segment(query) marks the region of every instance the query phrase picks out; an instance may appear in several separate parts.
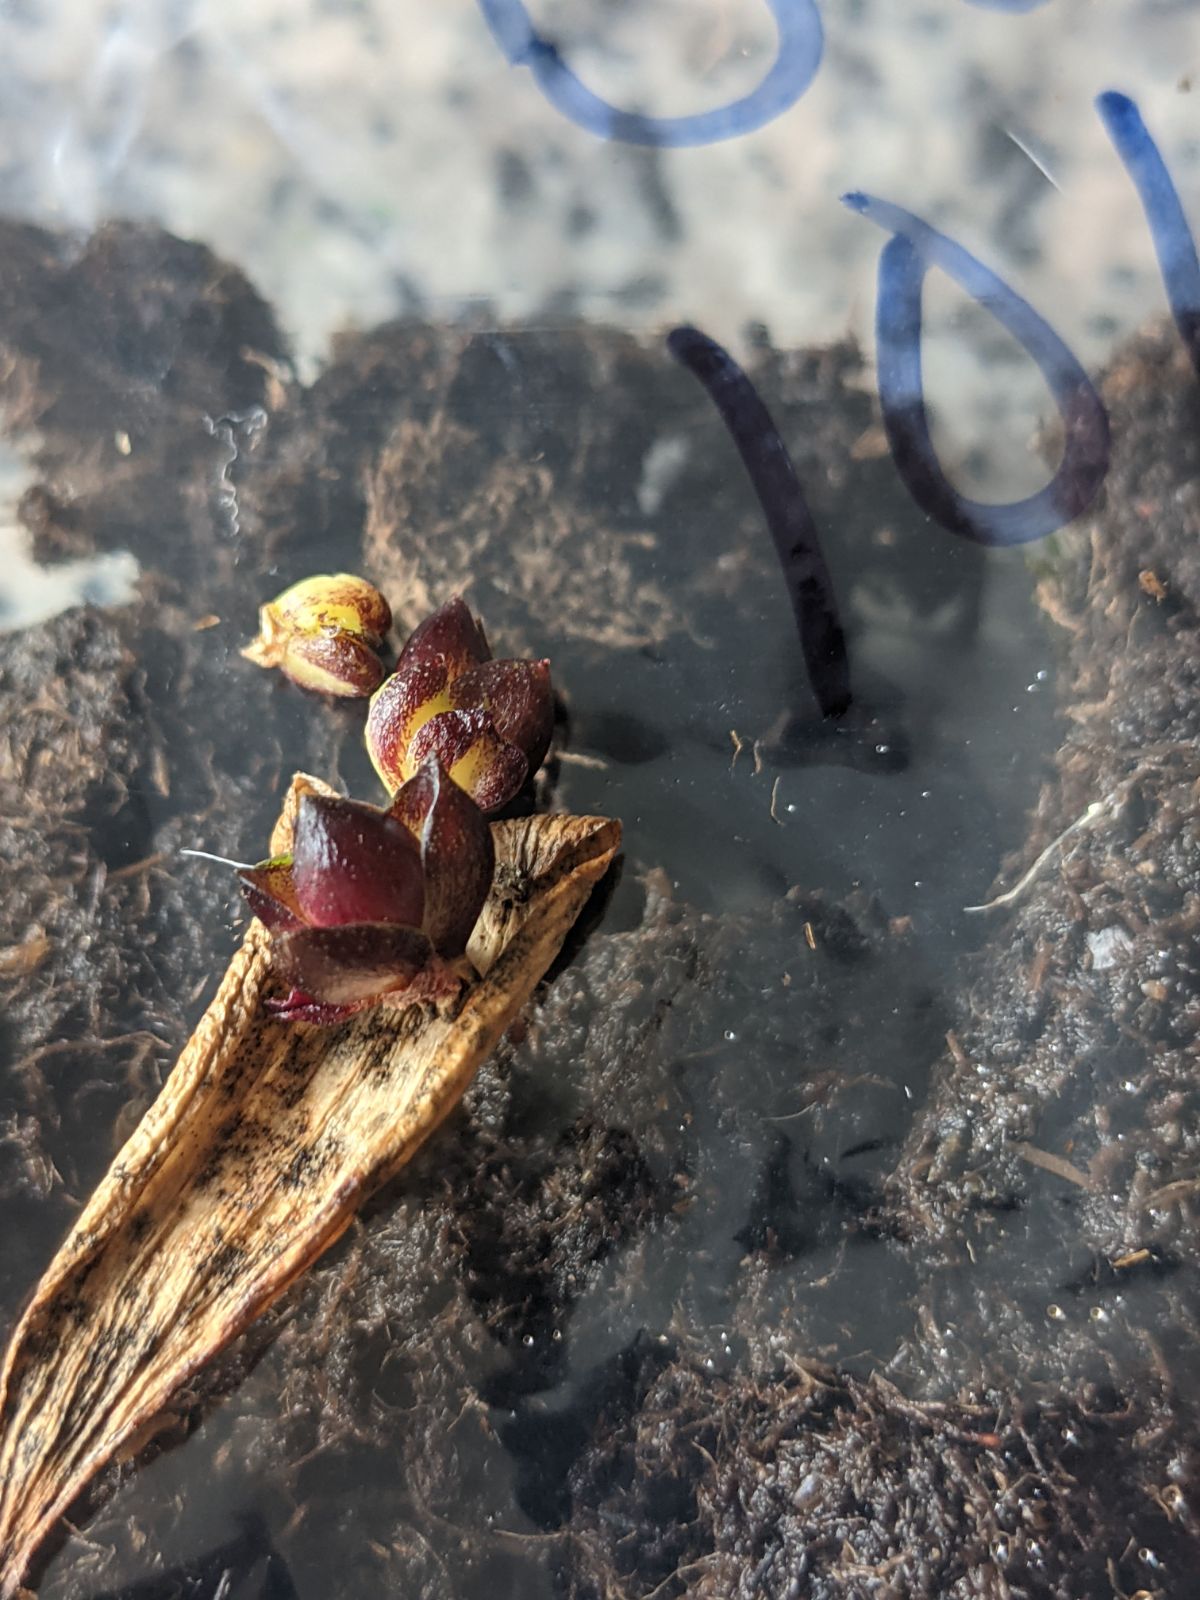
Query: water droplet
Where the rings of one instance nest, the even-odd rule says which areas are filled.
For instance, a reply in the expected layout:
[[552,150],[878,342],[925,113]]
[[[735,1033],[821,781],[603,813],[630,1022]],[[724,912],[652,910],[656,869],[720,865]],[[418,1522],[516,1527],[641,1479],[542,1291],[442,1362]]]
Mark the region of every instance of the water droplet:
[[1054,1302],[1046,1307],[1046,1314],[1051,1320],[1058,1321],[1062,1321],[1066,1320],[1066,1314],[1062,1307]]
[[534,1335],[526,1333],[522,1338],[522,1345],[527,1348],[531,1348],[535,1342]]
[[727,1042],[734,1042],[737,1038],[737,1033],[733,1030],[727,1029],[724,1033],[724,1037]]

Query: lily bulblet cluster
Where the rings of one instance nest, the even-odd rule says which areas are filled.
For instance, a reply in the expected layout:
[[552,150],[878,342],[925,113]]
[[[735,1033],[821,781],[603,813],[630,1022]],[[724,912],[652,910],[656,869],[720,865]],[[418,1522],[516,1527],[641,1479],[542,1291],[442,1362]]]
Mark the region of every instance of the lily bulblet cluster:
[[[484,813],[508,803],[545,758],[553,727],[553,694],[547,661],[493,660],[480,623],[457,597],[419,626],[401,652],[395,673],[372,696],[365,735],[373,762],[392,798],[388,808],[310,793],[298,802],[291,852],[238,870],[240,886],[251,909],[272,934],[272,968],[289,987],[267,1005],[283,1019],[329,1024],[375,1004],[403,1005],[453,996],[470,970],[465,949],[490,888],[494,869],[494,842]],[[363,582],[341,575],[300,583],[262,611],[266,635],[268,614],[284,670],[298,682],[306,682],[294,669],[305,626],[315,622],[342,649],[348,606],[358,624],[382,622],[384,613],[352,586]],[[311,667],[312,650],[298,658]]]

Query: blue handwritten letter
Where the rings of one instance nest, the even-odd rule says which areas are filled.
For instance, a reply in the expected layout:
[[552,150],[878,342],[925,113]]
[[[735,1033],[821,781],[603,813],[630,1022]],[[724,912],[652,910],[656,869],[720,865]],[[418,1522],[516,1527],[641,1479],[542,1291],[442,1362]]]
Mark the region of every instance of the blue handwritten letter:
[[1039,8],[1047,0],[968,0],[968,2],[980,8],[1017,13],[1024,13]]
[[589,90],[563,60],[556,46],[538,34],[526,6],[519,0],[478,0],[483,14],[501,50],[513,66],[528,66],[544,96],[567,118],[601,138],[648,146],[701,146],[731,139],[775,120],[801,97],[816,74],[823,52],[823,29],[815,0],[766,0],[777,24],[778,46],[775,62],[761,83],[748,95],[723,107],[685,117],[657,118],[617,109]]
[[[1100,396],[1075,356],[1033,308],[965,249],[899,206],[859,193],[843,196],[844,203],[896,235],[881,252],[876,321],[879,392],[886,431],[898,470],[920,508],[946,528],[987,546],[1013,546],[1045,537],[1078,516],[1092,500],[1106,476],[1109,458],[1109,423]],[[962,496],[944,476],[932,442],[924,399],[921,354],[923,280],[931,265],[939,267],[1000,322],[1028,352],[1044,376],[1064,423],[1063,460],[1047,487],[1024,500],[990,505]]]
[[1095,103],[1103,124],[1138,192],[1150,229],[1173,317],[1195,368],[1200,375],[1200,259],[1177,192],[1169,172],[1132,98],[1111,90],[1100,95]]

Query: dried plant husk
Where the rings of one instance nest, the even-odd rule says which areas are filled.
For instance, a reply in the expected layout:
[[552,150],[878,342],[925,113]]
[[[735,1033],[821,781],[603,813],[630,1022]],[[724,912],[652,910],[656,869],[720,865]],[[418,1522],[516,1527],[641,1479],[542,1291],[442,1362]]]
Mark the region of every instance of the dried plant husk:
[[[497,874],[467,951],[480,975],[447,1010],[376,1008],[330,1030],[273,1021],[262,1004],[272,986],[268,934],[255,921],[161,1093],[115,1161],[44,1276],[14,1333],[0,1380],[0,1597],[14,1596],[32,1557],[60,1514],[99,1470],[150,1427],[182,1384],[252,1322],[346,1229],[361,1202],[400,1168],[457,1103],[476,1071],[547,969],[619,844],[620,825],[608,819],[545,815],[493,824]],[[324,786],[298,775],[271,843],[275,855],[287,850],[298,795]]]

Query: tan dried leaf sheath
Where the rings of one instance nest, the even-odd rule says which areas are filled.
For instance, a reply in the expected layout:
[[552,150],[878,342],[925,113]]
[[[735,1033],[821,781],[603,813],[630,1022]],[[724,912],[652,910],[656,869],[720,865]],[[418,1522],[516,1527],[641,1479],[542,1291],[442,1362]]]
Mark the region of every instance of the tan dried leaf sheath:
[[[152,1107],[119,1155],[48,1270],[13,1335],[0,1380],[0,1600],[14,1596],[31,1558],[59,1516],[94,1475],[161,1414],[180,1385],[240,1333],[342,1233],[365,1198],[395,1173],[448,1114],[547,968],[620,843],[620,824],[601,818],[541,816],[493,824],[497,863],[495,882],[468,950],[480,976],[444,1016],[423,1005],[404,1012],[377,1007],[329,1030],[274,1021],[260,1004],[269,982],[269,936],[253,922],[213,1001]],[[319,783],[297,776],[271,846],[274,854],[287,849],[296,798]]]

